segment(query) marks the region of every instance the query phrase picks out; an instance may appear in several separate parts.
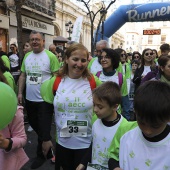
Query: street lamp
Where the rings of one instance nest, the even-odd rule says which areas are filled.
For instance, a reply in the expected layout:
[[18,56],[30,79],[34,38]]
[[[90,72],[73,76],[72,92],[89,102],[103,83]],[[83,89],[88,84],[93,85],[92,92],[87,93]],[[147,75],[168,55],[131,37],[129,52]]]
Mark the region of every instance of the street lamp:
[[104,38],[104,22],[106,18],[107,11],[104,7],[100,12],[101,15],[102,27],[101,33],[102,37],[102,41]]
[[71,21],[70,21],[65,24],[66,30],[69,34],[69,38],[67,39],[71,40],[71,36],[73,29],[73,25]]

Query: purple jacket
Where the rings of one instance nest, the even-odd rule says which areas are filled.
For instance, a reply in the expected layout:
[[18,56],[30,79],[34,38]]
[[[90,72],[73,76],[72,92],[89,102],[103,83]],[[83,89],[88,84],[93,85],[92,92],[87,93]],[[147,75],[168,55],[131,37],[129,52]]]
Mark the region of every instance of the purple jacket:
[[141,85],[142,84],[147,81],[152,80],[154,79],[159,80],[161,75],[159,71],[152,71],[148,73],[147,74],[141,81]]
[[23,108],[22,106],[18,106],[15,116],[12,121],[8,126],[1,130],[0,131],[1,134],[6,138],[11,138],[11,139],[13,142],[11,150],[8,152],[7,153],[4,149],[0,149],[0,170],[19,170],[29,159],[23,149],[24,145],[25,146],[27,139],[26,132],[25,134],[24,121]]

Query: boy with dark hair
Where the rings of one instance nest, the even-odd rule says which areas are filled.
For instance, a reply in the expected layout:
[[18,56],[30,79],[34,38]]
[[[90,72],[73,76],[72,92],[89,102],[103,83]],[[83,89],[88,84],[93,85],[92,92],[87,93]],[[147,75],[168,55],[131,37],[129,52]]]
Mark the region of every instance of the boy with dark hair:
[[163,43],[160,47],[161,53],[161,55],[168,55],[168,54],[170,51],[170,45],[166,43],[164,45]]
[[[168,123],[170,119],[170,87],[168,84],[158,81],[148,81],[141,85],[137,90],[135,94],[134,105],[134,109],[135,109],[138,126],[133,129],[129,131],[123,132],[125,129],[120,129],[119,134],[115,135],[110,150],[112,158],[109,161],[109,170],[130,170],[134,169],[151,170],[170,169],[170,159],[169,155],[170,151],[170,127]],[[119,161],[120,168],[117,167],[118,159]],[[126,129],[130,127],[126,126]],[[120,151],[119,148],[119,143],[120,145]]]
[[87,154],[85,156],[81,163],[77,168],[76,170],[83,170],[87,166],[88,162],[91,162],[90,166],[94,168],[95,169],[101,169],[103,170],[108,169],[108,162],[107,151],[115,134],[119,129],[122,125],[128,123],[127,120],[117,113],[117,108],[118,106],[121,102],[121,95],[120,88],[118,84],[111,81],[107,81],[100,85],[100,86],[93,90],[93,95],[94,111],[96,114],[98,118],[94,123],[92,127],[92,135],[93,137],[92,142]]

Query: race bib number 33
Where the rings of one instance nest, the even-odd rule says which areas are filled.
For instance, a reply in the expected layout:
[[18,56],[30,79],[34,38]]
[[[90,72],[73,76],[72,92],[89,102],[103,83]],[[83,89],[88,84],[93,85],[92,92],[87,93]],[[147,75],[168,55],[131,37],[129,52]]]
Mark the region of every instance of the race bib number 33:
[[63,126],[60,132],[60,137],[69,137],[74,136],[87,137],[87,132],[88,122],[86,121],[79,121],[71,120],[67,120],[66,124]]

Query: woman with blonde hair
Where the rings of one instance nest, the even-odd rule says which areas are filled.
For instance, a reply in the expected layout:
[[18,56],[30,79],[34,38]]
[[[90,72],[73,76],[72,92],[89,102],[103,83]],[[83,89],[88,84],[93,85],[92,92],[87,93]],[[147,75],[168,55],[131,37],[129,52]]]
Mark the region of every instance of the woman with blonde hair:
[[56,141],[56,154],[55,169],[60,170],[60,166],[65,170],[75,170],[79,164],[83,156],[86,152],[90,145],[92,137],[91,130],[92,126],[91,124],[93,112],[93,108],[92,89],[101,84],[101,81],[97,77],[92,75],[87,68],[88,63],[89,53],[86,47],[79,43],[73,43],[66,51],[65,61],[63,65],[54,77],[47,81],[42,84],[41,89],[41,94],[43,98],[46,102],[53,103],[54,107],[56,127],[57,134]]

